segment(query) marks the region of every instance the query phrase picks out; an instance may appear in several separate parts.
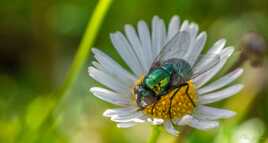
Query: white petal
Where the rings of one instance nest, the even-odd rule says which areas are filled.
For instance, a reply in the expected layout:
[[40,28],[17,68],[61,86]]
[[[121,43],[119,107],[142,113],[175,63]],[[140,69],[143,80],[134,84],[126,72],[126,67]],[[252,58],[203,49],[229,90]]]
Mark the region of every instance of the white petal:
[[216,54],[220,53],[220,51],[224,48],[226,41],[225,39],[221,39],[217,41],[216,41],[212,47],[212,48],[209,49],[208,54]]
[[107,72],[105,71],[107,70],[103,67],[104,66],[99,63],[100,62],[93,61],[92,60],[92,65],[99,70]]
[[93,67],[89,67],[88,70],[90,76],[94,79],[100,83],[117,92],[122,93],[122,94],[127,96],[131,94],[130,93],[128,85],[124,84],[121,82],[115,77],[111,76],[108,74]]
[[186,19],[182,24],[180,31],[187,31],[190,35],[190,39],[191,43],[194,43],[195,38],[198,32],[198,25],[194,23],[189,23],[188,19],[187,21]]
[[[196,64],[194,67],[194,71],[198,72],[198,69],[202,69],[202,67],[209,65],[210,62],[214,62],[212,61],[216,59],[213,58],[216,57],[222,50],[223,49],[226,42],[226,40],[225,39],[221,39],[214,43],[214,45],[212,46],[213,47],[209,49],[206,55],[207,56],[202,57]],[[210,58],[207,58],[208,57]]]
[[144,118],[147,116],[143,116],[138,118],[132,119],[133,122],[138,123],[145,123],[146,121]]
[[142,123],[146,122],[148,118],[144,113],[135,111],[136,112],[131,112],[127,114],[128,113],[123,114],[119,114],[111,116],[111,120],[117,122],[125,123],[127,122]]
[[179,133],[180,132],[176,130],[171,122],[172,121],[166,121],[165,123],[164,121],[164,126],[167,132],[175,136],[177,136]]
[[110,34],[111,40],[114,46],[120,55],[127,64],[132,71],[138,76],[142,74],[143,72],[143,70],[141,64],[138,59],[137,55],[135,53],[132,49],[129,43],[126,39],[122,33],[118,32],[112,34]]
[[146,61],[146,65],[147,69],[145,70],[148,70],[151,65],[153,61],[153,57],[152,50],[151,41],[150,32],[147,25],[144,21],[139,21],[138,24],[138,33],[141,43],[145,57]]
[[[173,55],[175,55],[176,58],[180,58],[184,56],[187,52],[191,43],[190,44],[191,40],[190,37],[189,32],[183,32],[179,35],[183,35],[179,37],[176,43],[177,43],[179,44],[174,44],[174,48]],[[180,46],[177,46],[178,45]],[[178,51],[180,52],[177,52]]]
[[184,20],[180,28],[180,31],[185,31],[189,32],[189,21],[188,20]]
[[188,49],[190,45],[190,36],[188,32],[184,31],[182,32],[176,33],[172,38],[164,47],[165,49],[161,52],[166,53],[162,56],[161,54],[161,60],[167,60],[173,58],[180,58],[184,56]]
[[[146,115],[142,114],[143,115],[137,115],[136,117],[137,112],[132,112],[134,113],[131,113],[123,115],[115,115],[111,116],[111,120],[117,122],[125,123],[130,122],[138,123],[142,123],[146,122],[148,117]],[[135,117],[132,116],[134,116],[135,113]],[[130,117],[131,115],[132,117]]]
[[107,117],[111,117],[115,115],[116,116],[121,115],[125,115],[136,112],[138,108],[139,107],[126,107],[124,108],[119,108],[111,109],[107,109],[103,114],[103,116]]
[[97,97],[107,102],[118,105],[122,106],[129,105],[130,103],[130,99],[125,97],[123,97],[116,93],[106,89],[97,87],[94,87],[89,90]]
[[153,118],[147,118],[147,121],[151,123],[153,125],[160,125],[164,123],[164,120],[163,119],[155,118],[151,119]]
[[157,56],[164,44],[166,37],[165,25],[162,19],[161,20],[158,16],[154,16],[152,22],[152,42],[153,58],[155,58]]
[[201,32],[193,42],[193,46],[192,44],[191,47],[184,56],[184,59],[188,61],[191,66],[193,66],[196,62],[197,59],[202,51],[205,44],[207,38],[207,34],[204,32],[202,32],[202,34]]
[[158,119],[154,118],[152,123],[155,125],[158,125],[163,124],[164,120],[162,119]]
[[138,124],[134,122],[127,122],[125,123],[117,123],[117,127],[120,128],[127,128],[132,127]]
[[224,119],[229,118],[235,115],[236,113],[232,111],[223,109],[214,108],[206,106],[200,105],[201,106],[197,107],[195,112],[194,113],[194,117],[195,117],[202,120],[213,120]]
[[133,122],[139,123],[143,123],[147,121],[148,118],[149,117],[144,114],[143,116],[133,119]]
[[132,49],[135,53],[137,56],[137,57],[143,68],[143,73],[145,73],[145,69],[147,68],[145,56],[142,48],[141,43],[134,28],[132,27],[134,26],[129,25],[125,25],[125,32],[129,42],[130,42]]
[[202,104],[207,104],[219,101],[229,97],[236,94],[237,93],[243,88],[243,85],[239,84],[235,85],[234,85],[219,91],[203,95],[200,95],[199,98],[199,103]]
[[167,38],[168,36],[167,41],[169,41],[179,30],[180,22],[180,18],[177,16],[173,16],[170,21],[168,28],[168,34]]
[[182,119],[177,122],[178,125],[188,125],[194,128],[196,128],[202,130],[206,130],[211,128],[215,128],[219,126],[219,123],[216,121],[211,121],[199,120],[195,118],[194,117],[189,115],[185,115]]
[[215,81],[210,84],[205,86],[200,89],[198,89],[198,95],[203,94],[217,90],[229,84],[238,78],[243,73],[243,69],[239,68],[235,70],[224,76],[216,81]]
[[112,75],[117,76],[115,77],[121,79],[121,81],[126,82],[126,84],[130,86],[136,79],[137,78],[124,69],[116,62],[110,57],[104,53],[99,50],[94,48],[92,51],[95,55],[95,57],[100,63],[105,70],[107,72],[108,72]]
[[[93,72],[97,72],[96,71],[98,72],[97,76],[98,75],[101,73],[101,74],[105,74],[105,75],[110,78],[108,79],[112,78],[112,80],[117,82],[121,87],[124,86],[126,88],[132,87],[134,82],[135,81],[131,82],[133,80],[128,80],[125,76],[125,79],[121,78],[124,76],[121,77],[117,74],[115,74],[113,73],[115,69],[107,70],[109,69],[103,68],[105,67],[101,64],[95,61],[93,61],[92,64],[94,67],[89,67],[89,71],[91,71],[92,72],[92,68],[94,68],[92,73],[89,73],[89,74],[92,78],[98,81],[99,81],[99,80],[92,76],[93,74],[96,74],[96,73]],[[119,91],[119,89],[117,92],[123,93],[123,95],[126,95],[131,96],[131,94],[125,94],[126,93],[131,93],[126,91],[128,90],[123,90]],[[107,84],[101,83],[105,85]],[[106,79],[101,79],[104,80]],[[91,74],[92,74],[91,76],[90,74]]]
[[134,113],[126,115],[114,116],[111,117],[111,120],[117,122],[124,122],[137,121],[135,120],[141,117],[144,116],[144,113],[142,112],[134,112]]
[[[209,80],[217,74],[224,65],[229,57],[231,56],[234,50],[232,47],[228,47],[224,49],[223,49],[220,56],[221,56],[221,58],[219,62],[219,63],[209,70],[193,79],[193,81],[196,85],[199,88],[209,81]],[[196,71],[193,72],[196,73]],[[198,70],[197,68],[196,70]]]
[[198,32],[198,28],[199,29],[197,24],[195,23],[191,23],[189,28],[190,30],[191,39],[194,40]]
[[167,36],[166,27],[165,23],[163,19],[160,19],[159,25],[161,25],[159,27],[161,31],[160,30],[161,36],[161,42],[162,40],[161,44],[160,48],[159,48],[157,53],[159,53],[163,47],[163,46],[166,42],[167,40],[166,41]]

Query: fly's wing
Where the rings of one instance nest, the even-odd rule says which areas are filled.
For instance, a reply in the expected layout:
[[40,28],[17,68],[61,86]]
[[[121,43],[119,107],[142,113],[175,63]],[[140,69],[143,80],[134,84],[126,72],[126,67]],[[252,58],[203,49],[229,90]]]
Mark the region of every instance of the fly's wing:
[[178,59],[184,56],[187,51],[188,48],[190,44],[190,35],[188,32],[184,31],[179,31],[164,45],[160,52],[156,57],[154,60],[152,65],[151,68],[154,68],[160,66],[163,62],[173,58],[177,58]]
[[219,63],[220,63],[221,59],[221,56],[218,54],[208,54],[204,55],[200,55],[197,61],[200,61],[193,66],[193,70],[194,72],[192,78],[193,79],[197,77],[202,74],[207,72]]

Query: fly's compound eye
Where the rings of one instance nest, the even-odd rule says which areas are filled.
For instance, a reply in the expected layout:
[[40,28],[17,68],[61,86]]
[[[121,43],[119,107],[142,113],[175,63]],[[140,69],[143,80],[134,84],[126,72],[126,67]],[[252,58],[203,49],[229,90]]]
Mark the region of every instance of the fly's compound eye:
[[157,101],[157,97],[154,96],[154,92],[150,90],[146,89],[141,86],[140,87],[136,89],[136,93],[137,97],[136,96],[136,101],[139,107],[143,108]]
[[154,103],[157,102],[157,97],[153,96],[138,96],[136,100],[137,105],[142,108],[146,108],[145,107]]

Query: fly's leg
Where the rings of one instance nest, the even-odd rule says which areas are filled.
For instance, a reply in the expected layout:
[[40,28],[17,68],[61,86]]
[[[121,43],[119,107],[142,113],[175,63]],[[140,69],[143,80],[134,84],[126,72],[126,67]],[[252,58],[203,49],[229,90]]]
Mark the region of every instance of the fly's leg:
[[173,99],[177,93],[180,89],[180,87],[178,87],[171,97],[170,99],[170,103],[168,112],[170,120],[173,126],[175,126],[175,125],[172,119],[171,108],[172,110],[172,103]]
[[188,83],[184,83],[179,86],[181,87],[186,86],[186,95],[190,101],[193,106],[193,107],[197,107],[196,106],[192,98],[190,97],[189,92],[189,84]]
[[186,86],[186,95],[194,107],[196,107],[196,106],[192,98],[190,97],[189,92],[189,84],[185,82],[185,83],[182,84],[178,86],[178,87],[171,97],[170,100],[169,111],[168,109],[169,117],[170,118],[172,125],[173,123],[173,127],[175,125],[173,121],[172,120],[172,116],[171,112],[172,104],[173,99],[177,93],[180,89],[182,87]]

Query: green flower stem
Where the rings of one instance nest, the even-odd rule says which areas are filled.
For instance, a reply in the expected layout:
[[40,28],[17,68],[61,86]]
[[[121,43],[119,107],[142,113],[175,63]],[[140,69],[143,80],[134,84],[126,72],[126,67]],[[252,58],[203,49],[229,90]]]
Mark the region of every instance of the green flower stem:
[[74,82],[77,78],[80,72],[80,71],[84,64],[90,52],[92,45],[95,40],[100,27],[103,20],[111,4],[112,0],[99,0],[99,1],[90,21],[87,26],[87,28],[79,46],[78,50],[74,58],[74,60],[68,72],[65,80],[62,86],[56,93],[56,98],[60,98],[65,95],[69,92]]
[[151,126],[153,127],[151,137],[149,139],[148,143],[156,143],[160,135],[161,131],[161,127],[159,126]]

